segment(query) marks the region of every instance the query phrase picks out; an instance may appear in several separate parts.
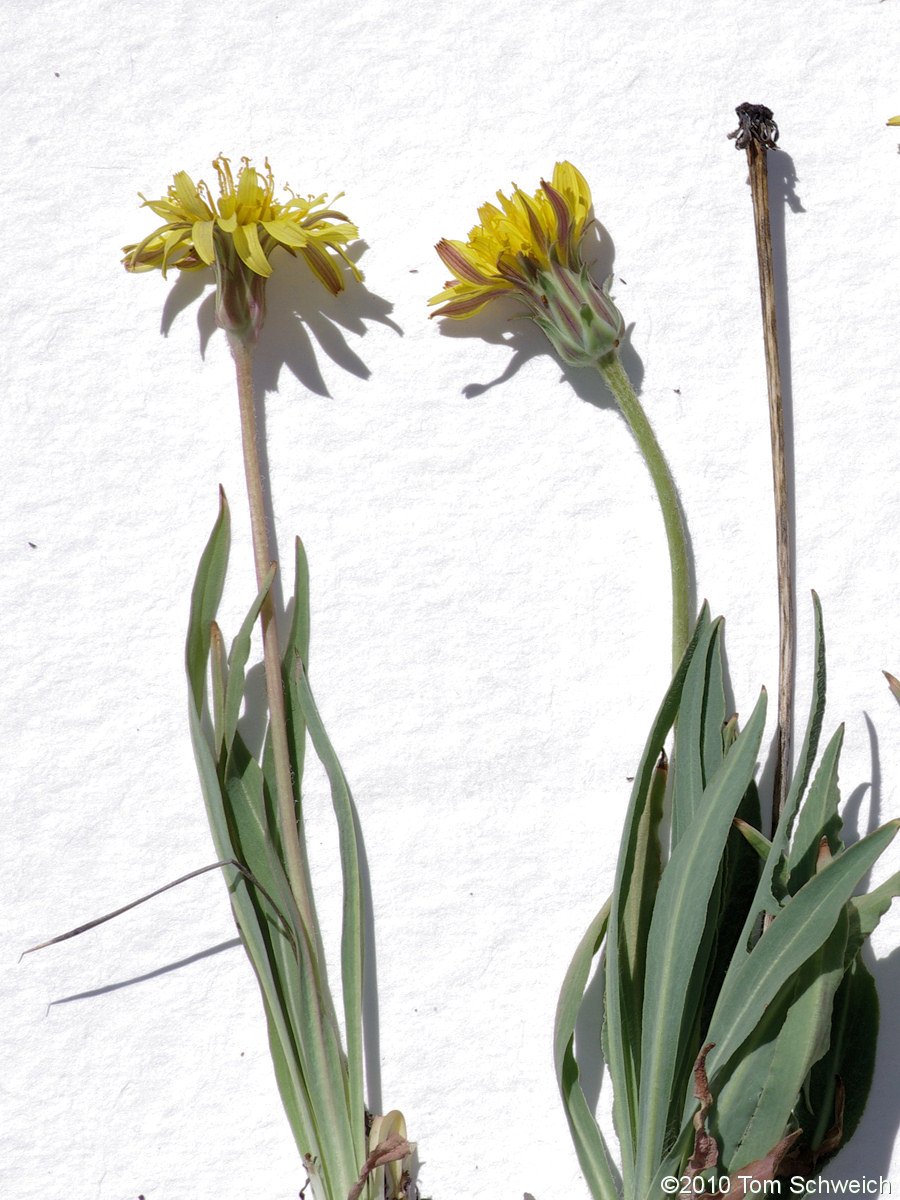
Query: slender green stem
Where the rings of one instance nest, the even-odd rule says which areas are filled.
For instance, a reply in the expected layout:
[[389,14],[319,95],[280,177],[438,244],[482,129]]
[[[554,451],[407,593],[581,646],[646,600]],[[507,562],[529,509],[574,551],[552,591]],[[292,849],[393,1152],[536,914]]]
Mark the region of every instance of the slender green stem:
[[[314,909],[299,835],[292,780],[286,722],[280,652],[272,597],[270,592],[266,597],[260,613],[269,717],[269,735],[275,770],[279,824],[286,871],[302,918],[310,934],[310,946],[316,946]],[[237,336],[229,335],[229,342],[236,368],[245,471],[248,494],[257,582],[261,588],[272,561],[266,525],[257,436],[252,374],[252,347]]]
[[672,588],[672,645],[673,671],[677,668],[689,641],[691,624],[688,557],[685,531],[675,485],[664,456],[650,424],[616,352],[612,352],[599,361],[597,365],[619,406],[641,451],[656,489],[663,516],[670,557]]

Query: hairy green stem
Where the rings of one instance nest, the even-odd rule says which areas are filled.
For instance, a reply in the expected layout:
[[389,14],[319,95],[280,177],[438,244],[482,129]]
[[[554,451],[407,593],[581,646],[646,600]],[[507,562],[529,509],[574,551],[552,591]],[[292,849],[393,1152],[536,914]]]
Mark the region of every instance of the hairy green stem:
[[[264,600],[260,614],[269,716],[269,735],[275,770],[280,837],[288,878],[300,913],[310,935],[310,946],[316,946],[314,909],[299,835],[290,762],[280,655],[273,600],[270,592]],[[257,435],[252,373],[252,346],[240,338],[229,334],[229,342],[236,368],[244,462],[250,512],[257,583],[261,587],[272,562],[272,558],[266,524]]]
[[597,365],[629,426],[647,465],[657,493],[663,516],[670,558],[672,589],[672,648],[673,672],[677,668],[689,641],[691,624],[688,557],[685,531],[675,485],[664,456],[650,424],[616,352],[612,352],[598,361]]

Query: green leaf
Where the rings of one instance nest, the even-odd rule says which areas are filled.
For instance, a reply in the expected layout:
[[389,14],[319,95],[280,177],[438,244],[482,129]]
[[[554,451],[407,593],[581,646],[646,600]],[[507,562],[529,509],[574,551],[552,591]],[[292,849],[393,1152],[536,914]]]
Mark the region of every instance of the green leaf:
[[666,759],[663,751],[652,773],[647,799],[638,825],[629,893],[622,917],[622,949],[621,954],[623,986],[635,1007],[639,1008],[643,1001],[645,981],[648,938],[662,870],[662,860],[659,830],[662,818],[668,772]]
[[244,691],[246,664],[250,653],[252,633],[257,621],[263,604],[272,584],[276,570],[274,562],[270,567],[254,602],[248,611],[230,650],[228,662],[228,677],[225,695],[223,732],[223,741],[226,752],[230,752],[237,727]]
[[[251,887],[247,900],[235,911],[244,944],[256,974],[265,1004],[277,1077],[287,1113],[299,1115],[300,1125],[291,1125],[301,1152],[321,1157],[325,1151],[320,1144],[316,1124],[309,1068],[302,1044],[298,1040],[298,1017],[302,1004],[298,985],[299,965],[302,961],[306,934],[297,918],[291,918],[292,903],[282,867],[268,851],[266,832],[259,813],[262,806],[262,778],[259,766],[247,749],[239,735],[235,735],[223,792],[228,824],[238,856],[278,905],[277,909],[264,895]],[[285,1061],[279,1063],[276,1050]]]
[[[793,813],[801,797],[805,792],[816,757],[825,712],[827,674],[826,669],[824,629],[821,606],[817,593],[813,590],[811,594],[813,604],[815,629],[813,694],[807,728],[796,771],[785,803],[785,812]],[[790,834],[790,823],[786,827],[788,837]]]
[[806,1090],[806,1102],[798,1116],[802,1127],[810,1133],[804,1139],[814,1151],[819,1149],[835,1120],[835,1100],[836,1080],[840,1079],[845,1089],[841,1135],[833,1149],[816,1164],[819,1168],[851,1138],[858,1125],[865,1107],[874,1074],[879,1018],[879,1005],[875,981],[858,954],[846,972],[834,1002],[830,1045],[826,1053],[813,1068]]
[[763,1157],[784,1135],[810,1069],[827,1050],[830,1042],[833,1001],[844,975],[844,955],[847,938],[847,919],[843,911],[829,937],[785,984],[737,1056],[716,1099],[716,1133],[720,1141],[722,1171],[729,1172],[743,1163]]
[[215,751],[217,758],[221,755],[224,742],[225,716],[225,699],[227,679],[227,665],[222,634],[216,622],[212,620],[210,628],[210,652],[213,723],[215,734]]
[[732,820],[746,792],[755,767],[765,721],[766,695],[764,689],[749,721],[705,791],[694,818],[674,850],[661,878],[648,941],[641,1052],[639,1121],[637,1135],[638,1154],[635,1195],[646,1195],[664,1151],[668,1101],[675,1091],[676,1068],[685,1058],[685,1035],[692,1026],[695,1009],[691,1005],[692,980],[702,982],[707,964],[700,964],[700,981],[696,974],[697,955],[706,930],[709,905]]
[[[742,835],[740,826],[760,825],[760,800],[755,782],[751,780],[739,807],[726,843],[717,887],[713,894],[708,923],[714,934],[714,941],[709,952],[709,962],[694,1040],[685,1050],[686,1056],[692,1060],[701,1044],[701,1035],[707,1028],[720,991],[736,949],[741,928],[750,909],[761,872],[762,866],[758,855]],[[673,1096],[671,1119],[676,1126],[682,1116],[677,1096]],[[684,1072],[692,1065],[690,1060],[683,1063]],[[701,946],[701,955],[707,951]]]
[[856,939],[854,943],[854,951],[858,950],[862,943],[874,930],[891,905],[893,899],[900,894],[900,871],[867,894],[853,898],[850,902],[852,932]]
[[746,841],[752,848],[762,862],[766,861],[771,850],[771,842],[751,824],[737,817],[733,820],[735,827]]
[[577,1156],[594,1200],[619,1200],[616,1180],[608,1147],[594,1117],[589,1108],[580,1082],[578,1065],[574,1053],[574,1030],[593,961],[599,952],[607,930],[611,902],[609,898],[588,928],[577,949],[564,979],[557,1008],[554,1029],[554,1057],[558,1084]]
[[[291,768],[294,780],[295,812],[299,830],[303,830],[302,783],[305,762],[306,736],[306,723],[299,705],[290,703],[291,680],[297,658],[304,664],[304,669],[308,670],[310,614],[308,565],[303,545],[299,537],[295,539],[295,578],[293,615],[282,663],[282,674],[286,699],[286,720]],[[301,845],[305,855],[304,840],[301,836]]]
[[709,624],[708,608],[704,603],[691,641],[655,718],[636,774],[621,840],[607,936],[605,1007],[605,1028],[608,1064],[614,1091],[614,1116],[622,1153],[623,1179],[626,1195],[630,1192],[634,1167],[640,1067],[641,1023],[640,1009],[632,1004],[629,988],[629,950],[627,944],[626,913],[634,911],[634,895],[641,901],[634,874],[635,863],[643,837],[642,822],[649,799],[654,773],[665,739],[675,720],[689,666],[698,643]]
[[300,538],[295,537],[295,574],[294,607],[284,660],[285,665],[292,668],[294,652],[299,655],[307,673],[309,668],[310,615],[309,590],[309,568],[304,546]]
[[[791,782],[778,826],[773,835],[773,855],[763,874],[769,873],[768,887],[771,897],[779,903],[787,891],[786,854],[800,802],[805,793],[817,754],[825,710],[827,673],[826,669],[824,631],[821,607],[816,591],[812,591],[815,630],[814,651],[814,680],[810,714],[807,729],[796,772]],[[765,911],[774,912],[768,906]]]
[[192,592],[188,634],[186,648],[186,666],[193,702],[198,713],[202,713],[205,693],[207,667],[210,648],[210,628],[216,614],[224,585],[230,542],[230,516],[224,492],[220,488],[220,504],[218,517],[201,559]]
[[787,980],[829,937],[845,905],[862,879],[896,834],[900,821],[894,820],[850,847],[816,875],[784,906],[748,956],[737,958],[724,983],[707,1036],[716,1045],[708,1060],[710,1087],[714,1094],[720,1084],[725,1067],[762,1018],[767,1007]]
[[815,874],[822,836],[826,837],[832,856],[838,854],[842,846],[840,835],[842,824],[838,811],[840,796],[837,781],[838,764],[843,738],[844,728],[842,724],[835,733],[825,750],[808,795],[800,811],[787,863],[789,875],[788,890],[793,894]]
[[725,718],[725,703],[722,676],[721,642],[722,618],[718,618],[708,626],[699,640],[688,669],[679,708],[673,759],[672,843],[673,849],[690,825],[701,799],[706,783],[721,763],[723,756],[722,730]]
[[290,704],[301,712],[317,755],[325,769],[331,788],[332,802],[338,829],[343,888],[343,905],[341,946],[342,984],[349,1077],[348,1088],[348,1106],[352,1114],[364,1115],[364,1067],[362,1025],[363,954],[362,927],[362,892],[356,810],[346,779],[315,704],[299,653],[290,677]]

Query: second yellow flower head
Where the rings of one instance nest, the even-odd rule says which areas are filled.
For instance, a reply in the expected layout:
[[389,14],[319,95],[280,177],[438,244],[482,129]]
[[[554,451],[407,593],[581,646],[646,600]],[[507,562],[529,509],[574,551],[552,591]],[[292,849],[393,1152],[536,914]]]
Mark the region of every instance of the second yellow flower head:
[[582,256],[582,245],[591,221],[592,198],[586,180],[570,162],[556,163],[550,183],[544,180],[534,197],[516,187],[510,199],[498,191],[499,208],[489,202],[479,209],[480,224],[472,229],[467,243],[444,239],[435,246],[439,257],[455,276],[429,303],[442,305],[431,315],[461,319],[479,312],[493,297],[511,294],[524,303],[563,361],[576,366],[594,365],[617,348],[624,333],[624,321],[609,296],[609,280],[601,287],[591,278]]
[[547,271],[554,260],[575,271],[581,267],[580,244],[590,220],[591,192],[583,176],[569,161],[555,164],[550,184],[545,181],[532,198],[516,186],[510,199],[498,191],[499,207],[487,202],[478,211],[481,223],[470,231],[468,243],[444,238],[436,247],[441,259],[457,278],[448,284],[446,290],[431,299],[430,304],[444,304],[433,316],[466,317],[478,311],[494,296],[515,290],[525,275],[525,262]]

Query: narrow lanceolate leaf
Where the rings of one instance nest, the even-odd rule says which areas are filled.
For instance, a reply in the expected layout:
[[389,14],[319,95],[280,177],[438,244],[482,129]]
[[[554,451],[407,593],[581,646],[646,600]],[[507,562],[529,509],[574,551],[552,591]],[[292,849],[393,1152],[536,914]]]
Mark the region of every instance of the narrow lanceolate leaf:
[[771,850],[771,842],[752,825],[740,818],[734,818],[734,825],[762,862],[766,861]]
[[725,704],[721,673],[721,644],[722,618],[718,618],[707,627],[699,641],[686,676],[679,711],[673,758],[672,841],[673,850],[689,826],[699,804],[708,779],[720,765],[723,755],[722,731],[725,717]]
[[558,1084],[578,1159],[594,1200],[619,1200],[615,1177],[608,1148],[595,1119],[589,1108],[580,1082],[578,1065],[574,1053],[574,1029],[594,958],[599,954],[607,929],[611,900],[607,900],[580,942],[565,977],[558,1002],[554,1030],[554,1058]]
[[815,874],[822,836],[826,836],[831,854],[836,855],[842,847],[840,836],[842,822],[838,812],[840,797],[838,786],[838,767],[844,729],[842,724],[835,733],[825,750],[809,792],[801,808],[787,861],[788,879],[788,890],[793,894]]
[[817,754],[825,708],[827,675],[826,668],[824,628],[821,605],[817,593],[813,590],[811,594],[814,613],[814,667],[813,692],[807,728],[791,790],[794,794],[794,808],[796,808],[797,799],[804,794]]
[[748,956],[741,959],[725,980],[708,1033],[708,1040],[716,1044],[709,1061],[710,1085],[714,1093],[729,1060],[761,1019],[767,1007],[787,980],[829,937],[845,905],[862,879],[896,834],[900,821],[894,820],[850,847],[810,880],[782,909]]
[[[305,669],[309,670],[310,614],[309,591],[309,568],[304,546],[300,538],[295,537],[295,571],[294,608],[291,625],[287,641],[288,650],[293,649],[300,657]],[[285,664],[293,666],[293,656],[285,652]]]
[[[230,537],[230,518],[224,495],[220,490],[220,507],[218,516],[200,562],[192,594],[185,656],[189,687],[189,719],[192,742],[214,842],[220,859],[238,858],[232,842],[223,805],[215,749],[208,738],[204,720],[206,677],[214,621],[224,584]],[[237,886],[237,873],[226,873],[232,889]]]
[[786,799],[784,812],[773,838],[779,857],[775,865],[776,871],[781,869],[781,856],[785,851],[792,832],[794,819],[802,797],[805,793],[817,754],[825,710],[827,674],[826,670],[824,629],[821,605],[814,589],[811,593],[813,603],[815,632],[813,693],[807,727],[796,770]]
[[[645,1196],[663,1155],[667,1120],[667,1101],[673,1094],[677,1065],[686,1060],[684,1040],[693,1025],[694,1010],[690,1001],[698,951],[706,931],[710,897],[717,880],[721,858],[737,810],[752,778],[765,721],[766,695],[764,690],[747,724],[704,793],[696,815],[669,859],[661,880],[648,941],[640,1068],[640,1098],[637,1137],[636,1195]],[[699,968],[705,976],[706,963]]]
[[705,784],[707,783],[718,768],[726,751],[736,738],[737,730],[726,742],[728,726],[724,682],[723,642],[724,617],[712,643],[707,663],[707,674],[704,698],[704,708],[702,754]]
[[225,692],[223,738],[226,753],[230,752],[235,734],[244,694],[245,670],[251,647],[251,637],[261,609],[275,576],[276,564],[273,563],[267,573],[255,601],[249,610],[232,645],[228,661],[228,679]]
[[626,1195],[631,1191],[636,1141],[640,1067],[641,1011],[632,1004],[629,989],[628,951],[624,921],[635,893],[634,866],[641,839],[641,824],[649,799],[655,767],[677,713],[687,672],[698,642],[709,623],[708,609],[704,604],[693,636],[654,721],[636,774],[620,847],[608,929],[605,1004],[607,1059],[614,1091],[614,1117],[622,1154],[623,1180]]
[[220,505],[218,517],[200,562],[192,594],[186,652],[186,665],[193,702],[198,713],[202,713],[210,646],[210,630],[216,614],[223,590],[228,559],[230,540],[230,516],[224,493],[220,488]]
[[[333,807],[338,828],[339,848],[344,891],[341,948],[341,966],[348,1067],[348,1106],[353,1119],[354,1130],[363,1130],[362,1120],[357,1119],[364,1115],[364,1069],[362,1023],[363,955],[362,926],[362,895],[356,810],[345,776],[323,724],[311,692],[302,661],[298,655],[290,681],[291,706],[296,705],[302,714],[314,748],[329,778]],[[362,1153],[364,1147],[360,1144],[357,1152]]]
[[227,665],[222,634],[216,622],[212,621],[210,631],[210,655],[213,728],[215,732],[215,751],[217,758],[221,753],[224,742],[225,710],[225,702],[227,678]]
[[647,955],[647,945],[662,869],[662,858],[659,831],[662,820],[668,773],[666,756],[663,750],[653,772],[646,803],[638,825],[628,899],[622,913],[621,969],[627,980],[626,986],[635,1008],[640,1008],[643,1002]]
[[[303,545],[299,537],[295,539],[295,568],[294,611],[282,663],[282,674],[286,700],[290,700],[291,680],[298,657],[308,672],[310,625],[309,577],[308,565]],[[295,811],[298,828],[302,832],[304,825],[302,801],[302,784],[305,761],[306,741],[306,724],[300,707],[286,702],[286,719],[291,770],[293,775]],[[302,854],[306,857],[305,837],[300,837]]]
[[[693,991],[688,1002],[696,1013],[696,1027],[692,1041],[685,1045],[685,1056],[693,1052],[707,1028],[730,963],[734,955],[741,929],[752,901],[762,868],[760,858],[736,827],[738,821],[757,826],[761,823],[759,795],[755,783],[751,780],[743,797],[726,842],[715,887],[711,898],[707,929],[696,964],[695,979],[699,985],[704,962],[707,968],[702,983],[702,1002],[695,1002]],[[682,1111],[678,1096],[673,1094],[670,1110],[670,1121],[674,1126],[680,1121]],[[676,1072],[676,1080],[688,1065],[683,1060]]]

